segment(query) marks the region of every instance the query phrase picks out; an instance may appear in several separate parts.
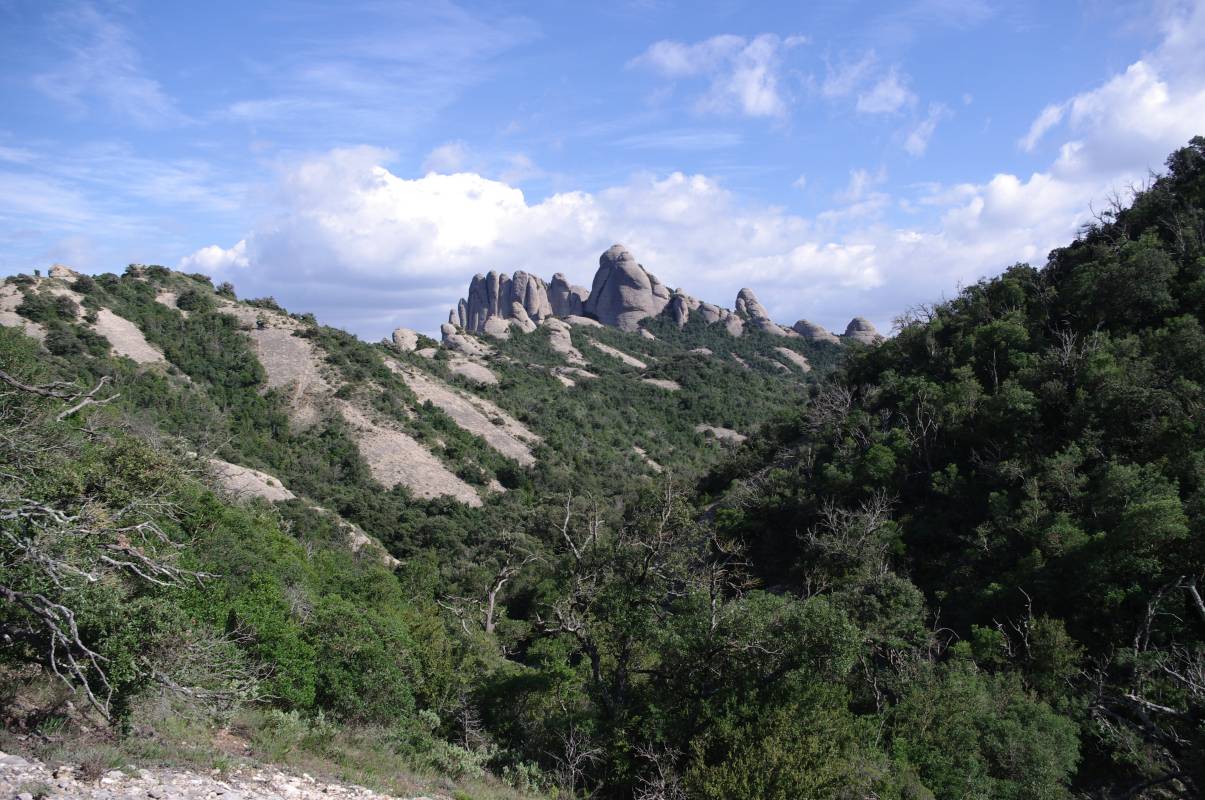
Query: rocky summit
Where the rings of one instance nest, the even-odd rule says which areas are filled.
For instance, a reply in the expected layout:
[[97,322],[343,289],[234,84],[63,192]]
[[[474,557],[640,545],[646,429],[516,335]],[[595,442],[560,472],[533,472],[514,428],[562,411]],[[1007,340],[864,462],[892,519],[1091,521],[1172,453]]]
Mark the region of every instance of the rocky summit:
[[471,281],[467,294],[450,312],[444,335],[445,346],[464,352],[463,332],[483,334],[500,339],[508,338],[513,327],[529,333],[550,317],[587,319],[628,332],[640,332],[642,321],[666,315],[681,329],[694,315],[708,325],[719,325],[730,335],[737,338],[750,329],[776,336],[839,344],[845,340],[867,343],[882,340],[873,325],[860,316],[851,321],[843,338],[802,319],[790,328],[777,324],[751,288],[741,288],[736,297],[733,310],[702,301],[679,289],[672,289],[643,266],[623,244],[615,244],[602,254],[590,289],[570,284],[564,273],[556,273],[548,283],[527,272],[477,274]]

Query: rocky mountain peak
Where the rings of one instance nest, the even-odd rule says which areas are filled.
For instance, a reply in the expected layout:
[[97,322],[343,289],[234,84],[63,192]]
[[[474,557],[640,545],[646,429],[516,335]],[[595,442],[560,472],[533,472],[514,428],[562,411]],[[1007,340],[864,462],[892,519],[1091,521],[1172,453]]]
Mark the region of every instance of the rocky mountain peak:
[[[461,350],[466,346],[461,331],[507,339],[513,327],[530,333],[548,319],[592,319],[604,325],[631,332],[641,332],[640,321],[666,313],[678,327],[684,327],[694,314],[706,324],[721,324],[731,336],[741,336],[748,327],[776,336],[838,342],[842,340],[820,327],[801,319],[791,329],[776,324],[751,287],[742,288],[738,293],[732,310],[699,300],[680,290],[672,290],[639,263],[631,251],[617,242],[602,254],[590,289],[571,284],[565,274],[557,272],[548,283],[536,275],[520,270],[510,275],[494,271],[473,276],[468,293],[448,315],[453,334],[444,333],[445,345]],[[844,337],[856,341],[876,341],[881,338],[868,321],[857,317]]]

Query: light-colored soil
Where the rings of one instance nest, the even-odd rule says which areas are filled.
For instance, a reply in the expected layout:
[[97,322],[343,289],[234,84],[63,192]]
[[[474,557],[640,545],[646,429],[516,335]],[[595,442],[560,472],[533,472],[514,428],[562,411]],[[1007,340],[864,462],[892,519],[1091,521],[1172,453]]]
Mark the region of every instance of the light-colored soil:
[[[360,786],[330,783],[305,775],[292,775],[270,767],[244,767],[227,774],[163,768],[149,769],[110,770],[95,780],[86,780],[78,769],[64,766],[52,769],[43,763],[0,752],[0,798],[30,798],[41,796],[55,800],[70,798],[81,800],[244,800],[332,800],[402,800],[394,796],[381,794]],[[450,800],[444,796],[427,797],[412,800]]]
[[21,328],[27,335],[40,341],[44,340],[46,336],[46,329],[42,325],[28,320],[16,313],[15,308],[20,305],[23,299],[23,294],[17,287],[10,284],[0,284],[0,325]]
[[676,382],[671,380],[648,378],[643,378],[640,382],[669,391],[679,391],[682,387]]
[[95,331],[108,339],[115,354],[129,358],[137,363],[145,365],[166,363],[163,354],[149,343],[139,328],[133,323],[107,309],[98,310],[96,323],[92,326]]
[[373,420],[362,410],[343,400],[335,400],[339,411],[351,427],[361,453],[375,479],[387,488],[402,484],[416,496],[427,499],[443,496],[450,496],[471,506],[479,506],[483,503],[474,488],[451,472],[430,452],[408,435],[384,423]]
[[619,360],[625,364],[641,369],[648,368],[646,363],[626,353],[608,345],[595,341],[590,341],[591,346]]
[[528,443],[539,443],[540,438],[488,400],[482,399],[454,389],[439,381],[412,368],[406,368],[393,361],[386,361],[387,366],[397,372],[421,402],[429,401],[449,415],[461,428],[483,438],[493,449],[525,466],[531,466],[536,462],[530,451]]

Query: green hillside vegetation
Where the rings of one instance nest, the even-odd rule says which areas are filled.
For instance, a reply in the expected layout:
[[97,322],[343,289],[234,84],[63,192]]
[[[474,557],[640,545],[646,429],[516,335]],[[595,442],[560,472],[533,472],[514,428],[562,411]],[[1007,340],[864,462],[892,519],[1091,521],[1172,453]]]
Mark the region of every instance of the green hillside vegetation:
[[[291,423],[288,392],[267,389],[265,371],[229,306],[234,289],[153,266],[76,281],[84,316],[105,307],[134,322],[169,364],[147,368],[116,357],[64,299],[25,278],[20,313],[47,326],[46,352],[14,329],[0,328],[0,554],[0,665],[6,726],[48,746],[101,722],[111,746],[136,751],[184,726],[195,739],[212,730],[238,731],[264,759],[309,759],[359,777],[409,770],[458,778],[470,796],[512,791],[564,798],[1190,798],[1205,792],[1205,529],[1205,138],[1171,155],[1166,173],[1037,268],[1019,264],[941,304],[909,311],[885,344],[836,346],[751,332],[737,340],[696,318],[680,330],[664,318],[645,322],[653,337],[575,326],[571,338],[597,376],[562,386],[545,329],[490,342],[498,385],[478,387],[448,370],[448,354],[402,354],[293,314],[299,334],[319,347],[337,394],[392,419],[471,485],[502,484],[478,509],[376,484],[345,422],[328,410],[308,429]],[[492,401],[542,437],[530,469],[500,455],[409,390],[387,358]],[[193,451],[271,472],[301,499],[237,504],[211,491]],[[392,569],[369,550],[350,551],[340,517],[379,539],[402,564]],[[755,434],[736,450],[694,431],[702,423]],[[768,363],[779,345],[806,355],[812,373]],[[593,339],[648,362],[646,371],[597,354]],[[286,313],[267,298],[249,302],[267,314]],[[679,392],[648,385],[640,378],[675,380]],[[169,289],[182,312],[155,301]]]

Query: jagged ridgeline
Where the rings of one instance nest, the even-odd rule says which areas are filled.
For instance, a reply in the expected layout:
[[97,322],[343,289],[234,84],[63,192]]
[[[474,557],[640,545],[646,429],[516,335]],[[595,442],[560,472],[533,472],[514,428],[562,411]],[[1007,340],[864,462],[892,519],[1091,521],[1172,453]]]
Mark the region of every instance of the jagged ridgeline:
[[164,750],[237,735],[261,758],[310,758],[357,775],[368,763],[484,781],[466,795],[640,798],[1192,798],[1205,790],[1205,412],[1205,138],[1171,155],[1167,173],[1037,268],[1018,264],[940,304],[909,311],[890,340],[857,318],[840,337],[809,324],[778,325],[748,289],[726,310],[666,287],[619,245],[604,253],[590,290],[525,274],[477,276],[437,341],[403,329],[376,345],[196,276],[145,265],[91,278],[63,268],[8,279],[0,292],[0,683],[7,727],[62,748],[66,731],[107,726]]

